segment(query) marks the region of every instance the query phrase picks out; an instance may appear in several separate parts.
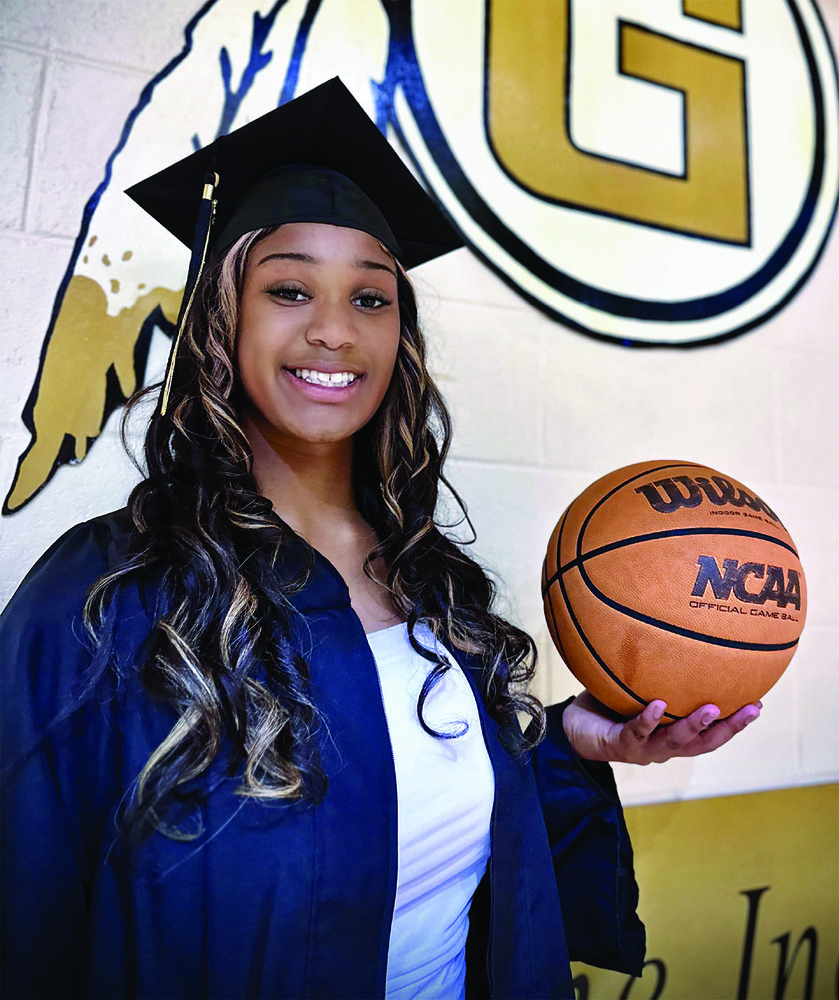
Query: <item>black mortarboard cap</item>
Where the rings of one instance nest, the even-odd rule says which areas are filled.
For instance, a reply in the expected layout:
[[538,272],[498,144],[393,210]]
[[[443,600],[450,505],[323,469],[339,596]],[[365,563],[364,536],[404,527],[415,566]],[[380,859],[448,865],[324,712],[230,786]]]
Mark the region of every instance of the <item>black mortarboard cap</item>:
[[407,269],[464,245],[461,239],[388,142],[340,80],[336,77],[201,149],[127,190],[128,195],[186,245],[193,247],[205,176],[217,174],[215,218],[209,244],[210,256],[218,256],[240,236],[255,229],[290,222],[323,222],[367,231],[382,242]]

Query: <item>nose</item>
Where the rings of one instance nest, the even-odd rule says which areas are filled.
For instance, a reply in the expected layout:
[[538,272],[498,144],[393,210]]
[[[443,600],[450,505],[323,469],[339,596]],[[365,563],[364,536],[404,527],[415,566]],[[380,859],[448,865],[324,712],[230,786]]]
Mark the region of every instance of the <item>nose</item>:
[[307,342],[314,346],[321,346],[331,350],[337,350],[351,346],[355,341],[354,316],[342,307],[341,303],[332,303],[321,300],[311,312],[305,334]]

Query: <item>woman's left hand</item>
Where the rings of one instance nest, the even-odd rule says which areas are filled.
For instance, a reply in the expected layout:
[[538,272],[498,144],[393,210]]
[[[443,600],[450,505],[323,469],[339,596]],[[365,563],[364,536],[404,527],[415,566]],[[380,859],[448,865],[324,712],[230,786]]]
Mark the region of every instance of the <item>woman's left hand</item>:
[[719,710],[715,705],[706,704],[685,718],[666,726],[658,726],[667,704],[660,700],[651,701],[640,715],[627,721],[618,718],[586,691],[567,706],[563,716],[563,724],[570,742],[579,756],[591,760],[646,764],[664,762],[674,757],[693,757],[713,751],[726,743],[760,715],[761,703],[746,706],[724,719],[719,719]]

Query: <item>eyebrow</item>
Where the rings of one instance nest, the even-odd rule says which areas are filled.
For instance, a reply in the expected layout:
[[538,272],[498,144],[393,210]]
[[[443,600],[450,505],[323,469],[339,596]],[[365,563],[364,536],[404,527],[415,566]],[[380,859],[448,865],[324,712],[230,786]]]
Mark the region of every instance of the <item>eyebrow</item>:
[[358,258],[353,261],[354,266],[359,269],[376,270],[380,270],[388,272],[395,278],[397,277],[395,269],[389,265],[380,262],[367,259]]
[[[277,252],[266,255],[258,261],[258,267],[272,260],[287,260],[316,265],[322,263],[321,259],[307,253],[297,252]],[[352,263],[355,268],[365,270],[380,270],[389,273],[395,278],[397,277],[395,269],[384,263],[364,258],[355,258]]]
[[271,260],[278,259],[295,261],[312,264],[317,264],[321,262],[320,259],[309,254],[298,252],[276,252],[267,255],[258,261],[258,267]]

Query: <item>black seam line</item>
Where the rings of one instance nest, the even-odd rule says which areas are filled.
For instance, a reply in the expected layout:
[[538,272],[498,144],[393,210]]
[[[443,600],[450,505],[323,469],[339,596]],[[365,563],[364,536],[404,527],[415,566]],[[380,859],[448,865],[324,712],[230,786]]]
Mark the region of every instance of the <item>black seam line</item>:
[[[582,557],[583,538],[596,511],[608,501],[611,497],[630,484],[659,472],[682,467],[702,468],[694,463],[686,463],[670,462],[654,468],[645,468],[615,486],[592,506],[582,522],[576,538],[576,547],[577,557]],[[559,564],[559,558],[556,563]]]
[[[657,466],[645,468],[616,485],[590,508],[579,529],[575,543],[579,559],[581,556],[580,549],[582,542],[582,537],[595,511],[604,503],[622,488],[639,479],[652,474],[677,468],[707,468],[698,463],[684,462],[667,462]],[[566,510],[560,519],[559,530],[557,534],[556,549],[554,561],[555,565],[559,566],[562,537],[569,512],[580,498],[578,496]],[[558,578],[564,570],[559,569],[547,580],[543,595]]]
[[[552,601],[547,600],[547,606],[549,609],[554,628],[553,632],[557,649],[564,662],[568,665],[568,658],[564,650],[556,617]],[[566,515],[563,515],[557,536],[557,557],[558,555],[562,536],[565,526],[565,519]],[[544,565],[544,573],[547,578],[547,556]],[[546,585],[543,591],[543,598],[547,593],[550,585]]]
[[[665,469],[682,468],[703,468],[695,463],[684,463],[672,462],[654,469],[647,469],[630,477],[614,488],[597,501],[586,516],[577,534],[576,543],[577,557],[582,556],[583,539],[591,521],[598,509],[614,495],[626,486],[655,472],[659,472]],[[710,533],[723,533],[732,529],[705,529]],[[680,530],[685,531],[689,529],[671,529],[675,532]],[[733,529],[733,533],[739,533],[738,529]],[[777,540],[770,537],[771,542]],[[793,553],[797,556],[797,552],[793,549]],[[742,534],[749,534],[749,532],[742,532]]]
[[740,537],[751,537],[770,542],[786,549],[798,558],[798,553],[792,546],[781,540],[760,532],[745,531],[734,528],[703,528],[672,529],[629,537],[600,547],[578,556],[556,570],[546,581],[543,595],[558,578],[571,569],[581,567],[583,563],[602,554],[637,543],[671,537],[695,535],[732,535]]
[[553,602],[548,600],[547,604],[550,614],[551,621],[553,624],[553,635],[555,638],[555,642],[557,649],[567,666],[568,660],[562,641],[558,624],[556,618]]
[[[644,708],[649,704],[617,676],[595,649],[575,615],[563,581],[560,576],[557,581],[561,590],[565,607],[576,631],[593,658],[610,679],[622,690]],[[658,466],[646,468],[625,480],[611,490],[595,504],[586,517],[577,538],[577,546],[581,545],[581,537],[595,510],[611,496],[626,485],[648,475],[676,468],[705,468],[698,463],[684,462],[665,462]],[[556,543],[555,562],[559,564],[559,555],[566,526],[569,507],[561,517]],[[553,603],[548,601],[558,638],[559,634],[553,608]],[[677,722],[681,717],[665,711],[663,716]],[[552,577],[547,583],[543,593],[547,593],[556,577]],[[569,663],[559,643],[558,650],[570,669]]]
[[[562,595],[565,608],[576,632],[595,661],[608,677],[622,690],[639,704],[643,709],[649,704],[634,691],[619,677],[613,672],[605,661],[599,654],[586,634],[575,614],[571,603],[568,597],[563,580],[559,578],[558,582]],[[553,602],[547,601],[558,639],[559,633],[554,612]],[[682,717],[665,711],[664,716],[674,721],[678,720]],[[557,648],[570,670],[570,664],[559,643]],[[561,537],[565,526],[564,521],[558,533],[557,550],[561,542]],[[576,673],[572,668],[571,672],[577,677]]]
[[796,639],[785,643],[765,643],[747,642],[722,638],[680,627],[644,614],[610,599],[599,591],[589,579],[585,578],[585,582],[591,592],[608,606],[617,611],[638,621],[687,638],[732,649],[748,650],[766,652],[787,650],[796,646],[800,640]]
[[[575,544],[578,558],[582,556],[581,549],[583,536],[596,510],[616,493],[629,484],[649,475],[676,468],[705,468],[697,463],[683,462],[668,462],[658,466],[645,468],[617,484],[591,507],[583,520],[575,540]],[[557,538],[555,561],[555,565],[559,566],[560,560],[561,539],[568,513],[577,502],[579,496],[563,514],[561,527]],[[554,580],[553,576],[548,584]]]

